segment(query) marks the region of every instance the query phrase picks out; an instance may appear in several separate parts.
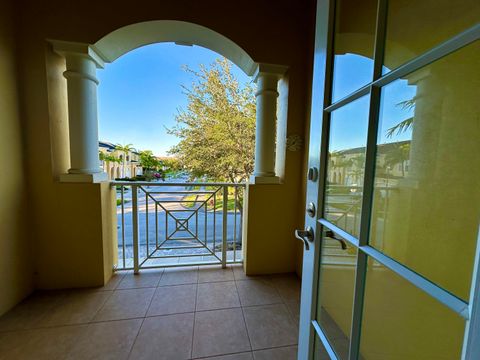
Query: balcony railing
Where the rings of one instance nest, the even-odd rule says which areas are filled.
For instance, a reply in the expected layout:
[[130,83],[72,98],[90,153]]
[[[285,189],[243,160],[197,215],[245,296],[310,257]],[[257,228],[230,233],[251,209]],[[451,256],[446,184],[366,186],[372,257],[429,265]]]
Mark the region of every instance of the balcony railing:
[[239,183],[200,183],[112,182],[112,186],[116,187],[117,203],[118,269],[132,269],[137,273],[140,269],[151,268],[196,265],[239,263],[243,260],[242,232],[243,210],[243,203],[245,184]]

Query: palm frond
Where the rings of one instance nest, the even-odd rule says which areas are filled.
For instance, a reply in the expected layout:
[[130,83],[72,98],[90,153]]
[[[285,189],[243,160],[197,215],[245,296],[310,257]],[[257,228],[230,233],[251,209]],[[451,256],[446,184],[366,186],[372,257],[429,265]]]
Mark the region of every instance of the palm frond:
[[393,137],[395,134],[398,135],[406,131],[412,127],[413,123],[413,117],[412,117],[402,121],[394,126],[388,129],[386,133],[386,137],[389,138]]

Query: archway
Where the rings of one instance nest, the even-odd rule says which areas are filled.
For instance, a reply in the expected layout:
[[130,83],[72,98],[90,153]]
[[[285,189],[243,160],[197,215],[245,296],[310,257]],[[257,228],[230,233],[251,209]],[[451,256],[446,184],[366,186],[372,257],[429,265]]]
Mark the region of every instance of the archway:
[[168,42],[173,42],[183,45],[194,45],[201,46],[216,52],[233,62],[248,75],[253,76],[259,65],[256,64],[247,52],[238,45],[226,37],[206,27],[191,23],[182,21],[166,20],[156,20],[129,25],[116,30],[108,34],[95,43],[92,47],[102,58],[104,62],[111,62],[126,53],[139,47],[155,43]]
[[[98,182],[107,180],[107,174],[102,172],[98,165],[98,153],[97,86],[96,70],[129,51],[148,44],[163,42],[173,42],[184,45],[198,45],[214,51],[233,62],[257,83],[256,101],[257,105],[256,122],[255,167],[252,183],[279,183],[280,179],[276,170],[283,168],[276,163],[276,155],[284,151],[286,140],[283,136],[276,142],[276,134],[286,134],[286,112],[277,123],[277,113],[278,83],[286,71],[286,67],[281,65],[255,63],[247,52],[228,38],[208,28],[188,22],[167,20],[159,20],[138,23],[120,28],[106,35],[94,44],[85,44],[51,40],[55,52],[65,57],[67,69],[64,73],[68,86],[70,153],[71,166],[66,175],[59,177],[64,181]],[[286,104],[282,104],[281,109],[287,109]]]

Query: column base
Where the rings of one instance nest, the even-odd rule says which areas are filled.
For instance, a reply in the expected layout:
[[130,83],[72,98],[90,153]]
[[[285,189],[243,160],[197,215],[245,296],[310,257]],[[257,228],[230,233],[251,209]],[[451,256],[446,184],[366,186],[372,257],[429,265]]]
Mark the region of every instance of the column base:
[[250,184],[280,184],[280,178],[277,176],[264,176],[252,175],[249,180]]
[[87,174],[64,174],[60,175],[60,182],[77,183],[98,183],[106,181],[108,181],[108,177],[107,173],[103,172],[97,172],[99,173]]

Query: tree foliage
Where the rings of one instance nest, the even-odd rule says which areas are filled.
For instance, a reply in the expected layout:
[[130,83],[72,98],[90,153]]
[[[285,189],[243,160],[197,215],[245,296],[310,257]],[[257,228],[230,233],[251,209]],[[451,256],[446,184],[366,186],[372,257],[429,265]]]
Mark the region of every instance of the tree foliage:
[[184,66],[185,71],[193,75],[194,79],[190,87],[183,87],[184,93],[187,97],[188,103],[186,109],[179,109],[176,118],[176,125],[168,130],[169,134],[174,135],[180,139],[179,143],[170,149],[170,153],[176,156],[182,167],[190,173],[193,178],[205,178],[209,180],[238,182],[245,180],[253,171],[255,135],[255,108],[254,89],[251,84],[241,85],[231,72],[231,63],[225,59],[218,59],[208,67],[201,64],[199,72]]
[[102,161],[110,162],[114,162],[121,163],[122,160],[121,159],[116,157],[113,155],[101,152],[99,152],[99,159]]
[[130,151],[134,151],[133,144],[126,144],[124,145],[120,144],[116,144],[115,147],[115,149],[121,152],[123,152],[122,169],[122,177],[126,177],[126,163],[128,154]]
[[397,164],[401,165],[402,176],[405,177],[405,161],[409,160],[410,156],[410,143],[404,144],[395,144],[394,147],[387,152],[385,158],[385,165],[392,167]]
[[150,150],[145,150],[140,152],[140,162],[142,167],[146,170],[156,170],[161,165],[159,160],[154,156],[152,151]]

